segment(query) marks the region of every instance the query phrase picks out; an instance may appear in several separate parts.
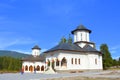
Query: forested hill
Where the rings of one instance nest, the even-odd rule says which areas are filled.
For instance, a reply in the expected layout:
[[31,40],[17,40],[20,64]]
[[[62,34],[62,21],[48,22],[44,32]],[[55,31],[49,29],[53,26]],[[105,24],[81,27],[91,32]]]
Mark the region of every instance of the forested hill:
[[26,54],[14,51],[2,50],[0,50],[0,56],[8,56],[16,58],[20,58],[29,56],[30,55]]

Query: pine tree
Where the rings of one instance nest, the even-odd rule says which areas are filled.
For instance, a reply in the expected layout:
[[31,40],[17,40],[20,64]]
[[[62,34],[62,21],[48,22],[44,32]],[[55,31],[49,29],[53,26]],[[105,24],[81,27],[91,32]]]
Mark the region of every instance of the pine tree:
[[70,34],[69,35],[69,39],[68,37],[67,43],[72,44],[73,40]]
[[10,57],[4,56],[6,57],[0,57],[0,71],[19,71],[21,67],[22,63],[20,60],[21,59],[18,59]]
[[113,60],[113,65],[111,66],[118,66],[119,65],[118,60],[114,59]]
[[118,61],[119,67],[120,65],[120,56]]
[[58,43],[60,44],[68,42],[66,41],[68,40],[64,37],[62,37],[60,42]]
[[111,55],[108,48],[107,44],[102,44],[100,47],[100,51],[102,52],[103,56],[103,68],[106,69],[112,66],[113,62]]
[[2,63],[3,59],[4,58],[0,57],[0,70],[4,69],[3,68]]

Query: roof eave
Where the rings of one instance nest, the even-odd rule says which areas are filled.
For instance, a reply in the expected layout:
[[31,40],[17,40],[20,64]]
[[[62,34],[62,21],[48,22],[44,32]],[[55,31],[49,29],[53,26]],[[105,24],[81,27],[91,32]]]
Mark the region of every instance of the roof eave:
[[88,31],[90,34],[92,31],[88,29],[76,29],[74,30],[70,33],[74,34],[74,32],[79,31]]
[[84,51],[72,50],[68,50],[61,49],[57,50],[54,50],[45,52],[46,54],[51,52],[60,51],[69,51],[74,52],[72,51],[77,52],[93,52],[102,53],[99,51]]

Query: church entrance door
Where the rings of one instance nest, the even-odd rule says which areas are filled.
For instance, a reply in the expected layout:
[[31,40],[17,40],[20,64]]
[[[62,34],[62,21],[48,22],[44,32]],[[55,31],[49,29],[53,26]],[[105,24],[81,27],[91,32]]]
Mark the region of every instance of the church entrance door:
[[41,69],[41,71],[44,71],[44,66],[42,66]]
[[61,62],[61,66],[64,68],[68,67],[67,66],[67,61],[65,57],[64,57]]
[[32,72],[33,72],[33,68],[32,64],[29,68],[29,71]]

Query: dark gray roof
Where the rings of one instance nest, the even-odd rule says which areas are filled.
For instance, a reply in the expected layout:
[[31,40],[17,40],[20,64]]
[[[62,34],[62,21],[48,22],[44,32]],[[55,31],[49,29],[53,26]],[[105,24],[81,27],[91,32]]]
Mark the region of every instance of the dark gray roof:
[[83,47],[84,51],[98,51],[96,49],[91,47],[91,46],[87,44],[88,45],[86,45]]
[[79,29],[87,29],[84,25],[80,25],[76,28]]
[[36,45],[31,49],[40,49],[38,50],[42,49],[38,47],[40,46]]
[[31,56],[26,57],[21,59],[23,61],[40,61],[41,62],[45,61],[45,57],[43,56],[37,56],[35,57],[31,55]]
[[88,31],[90,34],[91,32],[92,31],[88,29],[83,25],[79,25],[76,29],[71,32],[73,35],[75,31]]
[[77,51],[82,52],[80,51],[84,52],[88,52],[86,51],[92,52],[90,51],[96,52],[100,52],[98,51],[90,46],[91,45],[87,45],[83,48],[82,48],[75,44],[63,43],[60,44],[44,52],[45,53],[47,53],[53,51],[60,50],[73,51]]
[[44,52],[44,53],[53,51],[60,50],[67,50],[80,51],[83,49],[78,46],[74,44],[64,43],[60,43],[62,44],[59,44],[56,46]]

